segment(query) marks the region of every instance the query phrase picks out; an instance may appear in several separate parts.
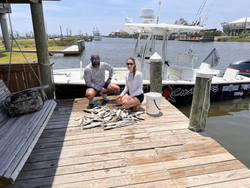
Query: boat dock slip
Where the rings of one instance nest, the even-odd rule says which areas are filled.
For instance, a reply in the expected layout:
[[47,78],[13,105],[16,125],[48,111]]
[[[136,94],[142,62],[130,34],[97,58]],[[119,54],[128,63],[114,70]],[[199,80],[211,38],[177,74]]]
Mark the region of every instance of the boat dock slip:
[[[49,53],[63,53],[65,55],[76,55],[80,54],[83,50],[84,48],[85,50],[85,41],[83,40],[81,40],[77,42],[79,44],[77,45],[73,45],[65,49],[61,50],[48,50]],[[26,53],[37,53],[37,50],[22,50],[22,52]],[[20,50],[11,50],[14,52],[21,52]]]
[[[57,100],[57,106],[41,136],[14,184],[9,187],[49,187],[58,188],[127,187],[203,187],[225,187],[250,186],[250,170],[222,147],[214,140],[204,133],[199,133],[193,132],[188,129],[188,118],[166,100],[162,98],[161,105],[161,113],[158,117],[150,116],[145,113],[140,116],[146,118],[134,125],[104,131],[101,127],[84,130],[81,129],[76,119],[87,114],[83,111],[87,106],[89,101],[85,98],[68,100]],[[111,101],[108,104],[109,108],[114,108],[115,100],[115,96],[110,96]],[[98,97],[94,100],[101,103],[102,97]],[[142,106],[140,110],[146,109],[146,106]]]
[[[78,49],[78,45],[74,45],[72,46],[67,48],[61,51],[61,53],[66,54],[64,55],[75,54],[79,54],[82,52]],[[54,51],[50,51],[50,53],[59,53],[55,51]]]
[[[63,50],[48,50],[49,53],[62,53],[66,55],[73,55],[71,54],[76,55],[81,53],[80,51],[79,53],[78,46],[76,45],[74,45],[70,47]],[[37,53],[37,51],[35,50],[22,50],[22,52],[26,53]],[[20,50],[13,50],[13,52],[21,52]]]

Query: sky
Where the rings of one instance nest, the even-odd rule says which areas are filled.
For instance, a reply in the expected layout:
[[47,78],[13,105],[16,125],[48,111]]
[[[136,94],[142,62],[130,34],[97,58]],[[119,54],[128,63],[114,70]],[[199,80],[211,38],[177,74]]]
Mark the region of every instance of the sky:
[[[133,23],[143,23],[139,16],[141,8],[154,8],[156,18],[158,14],[159,4],[159,0],[62,0],[60,1],[43,1],[43,6],[44,16],[47,33],[55,34],[60,34],[60,27],[61,25],[63,35],[67,35],[67,27],[68,29],[68,34],[71,28],[72,35],[76,35],[80,33],[84,35],[86,34],[91,35],[94,27],[97,27],[102,35],[104,35],[123,29],[129,33],[133,33],[124,27],[125,18],[129,17],[133,19]],[[190,23],[194,21],[195,17],[200,17],[202,22],[204,20],[204,28],[209,29],[217,28],[218,30],[222,30],[221,23],[224,22],[231,22],[244,17],[250,17],[250,0],[179,0],[161,0],[160,15],[159,22],[164,23],[173,24],[182,17]],[[31,13],[29,4],[12,4],[12,13],[10,14],[12,27],[14,31],[17,31],[21,34],[27,32],[33,31]],[[201,8],[204,3],[205,7]],[[206,16],[209,19],[205,20]],[[7,15],[7,20],[9,19]]]

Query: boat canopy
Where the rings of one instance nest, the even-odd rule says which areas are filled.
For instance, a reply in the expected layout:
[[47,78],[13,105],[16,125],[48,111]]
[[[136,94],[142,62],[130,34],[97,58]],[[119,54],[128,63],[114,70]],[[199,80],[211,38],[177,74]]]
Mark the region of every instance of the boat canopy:
[[169,34],[173,33],[190,32],[198,32],[201,30],[203,30],[203,27],[195,26],[177,25],[161,23],[157,24],[156,23],[152,24],[138,23],[125,23],[124,26],[134,31],[139,33],[143,33],[147,34],[152,33],[153,30],[154,35],[165,35],[165,31],[169,32],[167,33]]

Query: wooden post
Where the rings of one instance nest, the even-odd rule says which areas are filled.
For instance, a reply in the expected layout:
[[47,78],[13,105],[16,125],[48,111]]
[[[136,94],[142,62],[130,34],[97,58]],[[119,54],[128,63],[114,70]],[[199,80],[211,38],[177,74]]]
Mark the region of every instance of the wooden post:
[[[5,50],[11,50],[11,45],[9,37],[8,27],[7,24],[6,15],[4,14],[0,14],[0,23],[2,31],[3,38],[4,42]],[[13,36],[13,33],[12,34]]]
[[247,23],[247,16],[245,20],[244,35],[244,39],[246,36],[246,29],[247,25],[246,27]]
[[33,25],[35,40],[36,48],[37,52],[38,62],[40,66],[41,78],[43,86],[44,85],[50,85],[48,86],[50,87],[45,90],[48,98],[50,99],[54,99],[54,88],[52,82],[51,70],[49,56],[47,41],[46,33],[45,30],[44,19],[42,3],[30,3],[32,17]]
[[150,58],[150,90],[151,92],[155,92],[162,93],[162,58],[155,52]]
[[205,131],[206,121],[210,104],[210,99],[211,81],[213,74],[209,68],[209,64],[204,64],[205,67],[201,68],[204,70],[198,70],[196,74],[196,78],[195,85],[192,102],[190,115],[189,122],[189,126],[188,128],[193,131],[198,132]]

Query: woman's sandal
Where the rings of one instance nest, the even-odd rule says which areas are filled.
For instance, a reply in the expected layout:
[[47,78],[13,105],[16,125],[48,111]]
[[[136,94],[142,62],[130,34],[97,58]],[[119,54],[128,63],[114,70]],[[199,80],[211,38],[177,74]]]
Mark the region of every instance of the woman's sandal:
[[136,112],[140,109],[140,106],[136,106],[132,107],[131,111]]

